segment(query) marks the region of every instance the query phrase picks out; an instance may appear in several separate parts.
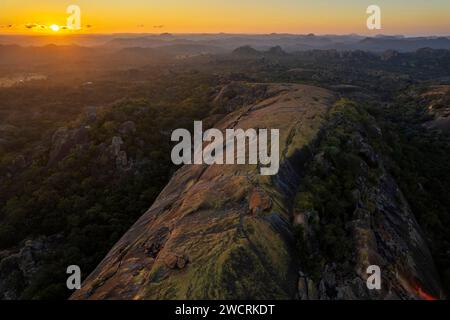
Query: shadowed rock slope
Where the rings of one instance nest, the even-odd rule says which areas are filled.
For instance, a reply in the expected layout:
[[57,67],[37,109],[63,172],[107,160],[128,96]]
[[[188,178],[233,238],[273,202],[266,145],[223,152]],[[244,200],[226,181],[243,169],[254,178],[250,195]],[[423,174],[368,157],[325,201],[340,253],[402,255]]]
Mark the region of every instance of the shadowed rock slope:
[[[326,134],[328,114],[337,98],[331,91],[310,86],[282,84],[268,86],[264,100],[240,108],[228,115],[217,124],[215,128],[278,128],[280,132],[280,170],[276,176],[261,176],[256,165],[186,165],[179,169],[151,207],[119,241],[71,299],[282,299],[421,298],[407,279],[412,278],[420,284],[429,284],[427,288],[439,291],[432,260],[419,229],[400,192],[385,171],[378,183],[387,185],[385,194],[382,185],[370,194],[384,211],[376,226],[371,223],[371,213],[361,204],[349,224],[349,243],[354,246],[349,268],[337,268],[335,264],[327,262],[321,265],[319,278],[310,277],[306,272],[297,246],[298,240],[294,225],[303,224],[304,238],[314,247],[314,232],[321,232],[312,226],[312,219],[305,219],[312,213],[294,204],[305,165],[319,159],[313,155],[316,147]],[[363,268],[375,261],[386,266],[395,265],[384,279],[389,290],[370,294],[364,286],[367,277]],[[402,273],[396,278],[395,262],[390,261],[402,253],[408,261]],[[370,162],[378,159],[369,145],[360,140],[361,147]],[[362,182],[359,189],[367,188]]]

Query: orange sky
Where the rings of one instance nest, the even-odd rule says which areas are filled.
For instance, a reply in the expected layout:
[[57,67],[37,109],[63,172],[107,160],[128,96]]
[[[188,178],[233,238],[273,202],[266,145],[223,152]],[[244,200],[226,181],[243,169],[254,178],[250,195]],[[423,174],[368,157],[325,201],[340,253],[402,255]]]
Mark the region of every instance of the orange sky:
[[[318,34],[331,33],[339,34],[346,33],[373,34],[383,33],[390,34],[427,35],[425,34],[450,35],[450,1],[446,0],[379,0],[375,1],[355,0],[326,1],[322,0],[307,1],[297,0],[126,0],[80,0],[76,1],[52,0],[0,0],[0,33],[32,34],[45,33],[57,34],[48,28],[53,23],[64,27],[67,18],[66,9],[69,4],[77,4],[81,9],[81,23],[83,27],[78,33],[146,32],[151,33],[171,32],[176,33],[200,32],[259,33],[283,32],[292,33],[308,33],[313,32]],[[368,5],[377,3],[382,9],[382,30],[369,31],[366,27],[366,9]],[[61,30],[58,34],[73,32]]]

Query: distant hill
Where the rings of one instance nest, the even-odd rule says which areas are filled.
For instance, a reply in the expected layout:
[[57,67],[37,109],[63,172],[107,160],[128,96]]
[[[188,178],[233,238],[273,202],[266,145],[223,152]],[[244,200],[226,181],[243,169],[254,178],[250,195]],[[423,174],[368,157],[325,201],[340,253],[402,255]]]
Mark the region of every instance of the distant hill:
[[250,46],[243,46],[235,49],[232,53],[233,55],[243,57],[248,57],[269,56],[284,56],[288,54],[279,46],[272,47],[266,51],[259,51]]
[[257,50],[267,50],[273,47],[278,46],[288,52],[318,49],[357,50],[377,51],[394,50],[402,52],[408,52],[427,47],[435,49],[450,49],[450,38],[431,36],[425,37],[406,37],[402,35],[377,35],[373,37],[368,37],[352,34],[348,35],[282,34],[271,33],[258,35],[246,34],[123,34],[101,35],[74,35],[65,37],[35,36],[14,36],[0,35],[0,44],[17,44],[27,46],[40,46],[48,44],[91,46],[103,46],[107,48],[121,48],[136,47],[149,48],[172,45],[198,45],[211,46],[230,51],[243,46],[250,46]]
[[384,51],[389,49],[404,52],[414,51],[421,48],[444,49],[450,49],[450,39],[442,37],[438,38],[380,38],[367,38],[350,47],[352,49],[356,49],[370,51]]
[[241,46],[243,47],[239,47],[234,50],[233,50],[232,54],[234,55],[241,56],[260,56],[262,53],[259,51],[255,49],[250,46]]

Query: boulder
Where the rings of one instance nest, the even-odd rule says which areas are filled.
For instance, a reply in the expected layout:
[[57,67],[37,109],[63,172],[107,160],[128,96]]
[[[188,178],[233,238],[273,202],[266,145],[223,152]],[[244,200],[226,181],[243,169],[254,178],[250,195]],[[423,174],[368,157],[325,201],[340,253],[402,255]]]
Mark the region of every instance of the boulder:
[[257,215],[271,208],[271,199],[263,191],[257,190],[253,190],[251,193],[249,201],[249,209],[252,215]]

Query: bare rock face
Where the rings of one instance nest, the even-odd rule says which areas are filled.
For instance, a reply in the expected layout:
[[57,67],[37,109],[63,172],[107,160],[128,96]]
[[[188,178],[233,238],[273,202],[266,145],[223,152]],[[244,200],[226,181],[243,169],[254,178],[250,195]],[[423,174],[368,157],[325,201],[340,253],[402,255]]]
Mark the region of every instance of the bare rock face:
[[[311,155],[311,148],[322,136],[326,113],[335,100],[334,93],[315,87],[289,84],[265,85],[265,98],[240,108],[228,115],[213,127],[223,130],[230,128],[268,128],[280,130],[280,170],[276,176],[261,176],[257,165],[186,165],[179,169],[148,211],[134,224],[84,282],[81,289],[73,294],[72,299],[359,299],[421,299],[420,290],[436,294],[440,289],[432,259],[414,216],[392,178],[385,174],[377,186],[367,186],[362,182],[354,194],[356,200],[362,197],[370,199],[370,207],[362,203],[348,223],[354,249],[350,271],[343,274],[338,262],[327,263],[321,271],[319,282],[302,272],[304,262],[300,258],[296,245],[295,227],[303,226],[305,240],[314,252],[320,227],[320,219],[309,211],[295,212],[293,204],[301,178],[302,165],[312,158],[323,165],[326,160],[321,154]],[[367,290],[365,269],[371,264],[378,264],[383,270],[383,290],[375,292]],[[368,166],[381,167],[380,158],[362,137],[352,142]],[[323,168],[333,169],[331,164]]]
[[326,90],[310,86],[292,85],[266,85],[268,98],[241,108],[225,117],[215,128],[276,128],[280,130],[281,167],[278,176],[261,176],[256,165],[187,165],[178,170],[152,206],[120,240],[74,295],[72,299],[229,299],[260,298],[288,299],[296,296],[298,278],[296,257],[290,225],[290,199],[292,195],[284,191],[295,187],[299,179],[289,159],[299,152],[317,136],[328,108],[334,100],[334,95]]

